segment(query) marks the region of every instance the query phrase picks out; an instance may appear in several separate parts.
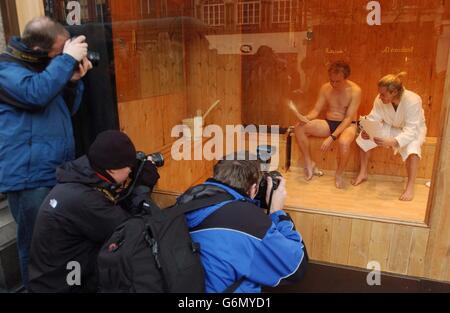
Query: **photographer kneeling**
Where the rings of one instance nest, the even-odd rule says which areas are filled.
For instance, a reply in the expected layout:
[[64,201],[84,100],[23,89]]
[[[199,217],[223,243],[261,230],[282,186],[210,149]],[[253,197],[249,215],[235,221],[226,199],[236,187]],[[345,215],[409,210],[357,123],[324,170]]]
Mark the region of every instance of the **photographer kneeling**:
[[214,168],[214,178],[190,189],[178,199],[178,203],[185,203],[195,199],[214,196],[221,193],[227,193],[235,199],[227,201],[186,214],[191,236],[193,241],[200,243],[201,260],[205,270],[205,283],[207,292],[248,292],[253,293],[261,291],[261,286],[276,286],[283,280],[298,282],[303,276],[308,259],[307,253],[301,235],[297,232],[291,219],[283,210],[286,195],[285,180],[281,175],[275,178],[277,187],[270,200],[273,183],[271,175],[267,175],[267,189],[266,200],[270,205],[269,216],[264,211],[255,198],[258,192],[262,175],[260,169],[260,162],[256,160],[251,160],[250,155],[246,152],[245,155],[235,154],[232,159],[228,157],[220,161]]
[[[149,193],[159,178],[155,165],[151,162],[145,162],[142,174],[137,179],[133,193],[123,199],[128,187],[132,183],[129,177],[138,164],[135,147],[127,135],[119,131],[109,130],[99,134],[86,155],[57,169],[57,185],[52,189],[40,208],[34,231],[31,249],[29,272],[30,277],[29,288],[30,292],[95,292],[97,288],[96,261],[98,253],[102,245],[109,237],[117,226],[129,217],[133,208],[132,204],[149,197]],[[79,273],[74,272],[79,266]]]

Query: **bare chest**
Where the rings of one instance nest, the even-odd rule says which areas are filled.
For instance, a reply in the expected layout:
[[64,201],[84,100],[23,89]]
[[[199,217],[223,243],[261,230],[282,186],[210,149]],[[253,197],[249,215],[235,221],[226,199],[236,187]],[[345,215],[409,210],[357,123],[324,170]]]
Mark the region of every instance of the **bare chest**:
[[339,92],[337,92],[333,90],[332,90],[327,93],[326,97],[328,105],[328,111],[335,112],[337,112],[345,114],[352,101],[352,95],[351,90],[346,90]]

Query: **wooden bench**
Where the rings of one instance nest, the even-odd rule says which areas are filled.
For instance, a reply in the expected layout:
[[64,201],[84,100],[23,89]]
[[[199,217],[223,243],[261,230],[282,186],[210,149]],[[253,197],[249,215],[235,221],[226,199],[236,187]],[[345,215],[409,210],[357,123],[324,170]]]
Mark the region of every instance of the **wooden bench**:
[[[369,164],[369,175],[407,176],[406,170],[403,162],[399,154],[394,155],[391,149],[377,148],[371,156]],[[334,143],[328,152],[323,153],[319,150],[324,139],[320,138],[310,137],[311,149],[311,154],[318,167],[323,170],[336,170],[337,164],[338,144]],[[422,147],[422,158],[419,165],[418,178],[431,179],[433,170],[434,158],[436,150],[437,137],[427,137],[425,142]],[[293,132],[291,132],[291,164],[295,166],[299,166],[303,167],[303,157]],[[346,167],[346,171],[351,172],[357,172],[359,169],[359,148],[354,141],[351,147],[351,154]]]

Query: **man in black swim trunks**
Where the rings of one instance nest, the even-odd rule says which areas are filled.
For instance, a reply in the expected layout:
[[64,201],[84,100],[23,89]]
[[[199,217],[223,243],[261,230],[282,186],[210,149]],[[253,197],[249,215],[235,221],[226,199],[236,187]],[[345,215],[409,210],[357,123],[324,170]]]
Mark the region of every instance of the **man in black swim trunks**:
[[[296,138],[304,157],[304,165],[305,179],[309,181],[317,172],[314,161],[311,158],[309,136],[325,138],[321,147],[322,152],[326,152],[334,141],[338,141],[339,145],[338,165],[335,176],[335,181],[336,187],[340,189],[344,187],[343,173],[350,154],[350,146],[356,136],[357,130],[356,119],[357,121],[357,113],[361,99],[361,88],[355,83],[347,79],[351,72],[350,67],[345,61],[336,61],[329,66],[328,72],[330,81],[322,86],[320,90],[318,99],[313,109],[305,117],[310,121],[306,123],[301,122],[295,126],[295,130]],[[316,118],[327,105],[326,120]]]

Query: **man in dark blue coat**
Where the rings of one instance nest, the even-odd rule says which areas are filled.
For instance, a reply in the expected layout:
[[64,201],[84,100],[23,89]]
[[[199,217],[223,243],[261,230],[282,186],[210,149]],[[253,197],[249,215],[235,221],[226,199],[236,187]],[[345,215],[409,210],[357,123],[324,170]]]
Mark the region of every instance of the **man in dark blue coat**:
[[18,226],[17,233],[17,242],[23,283],[27,287],[28,275],[27,268],[31,238],[36,217],[40,205],[52,186],[56,184],[56,168],[65,162],[74,159],[75,153],[71,117],[79,108],[84,87],[80,79],[93,67],[87,58],[87,46],[84,35],[71,40],[68,32],[63,26],[46,17],[37,17],[27,24],[21,38],[13,37],[10,41],[5,52],[0,55],[0,192],[7,194],[9,206]]

